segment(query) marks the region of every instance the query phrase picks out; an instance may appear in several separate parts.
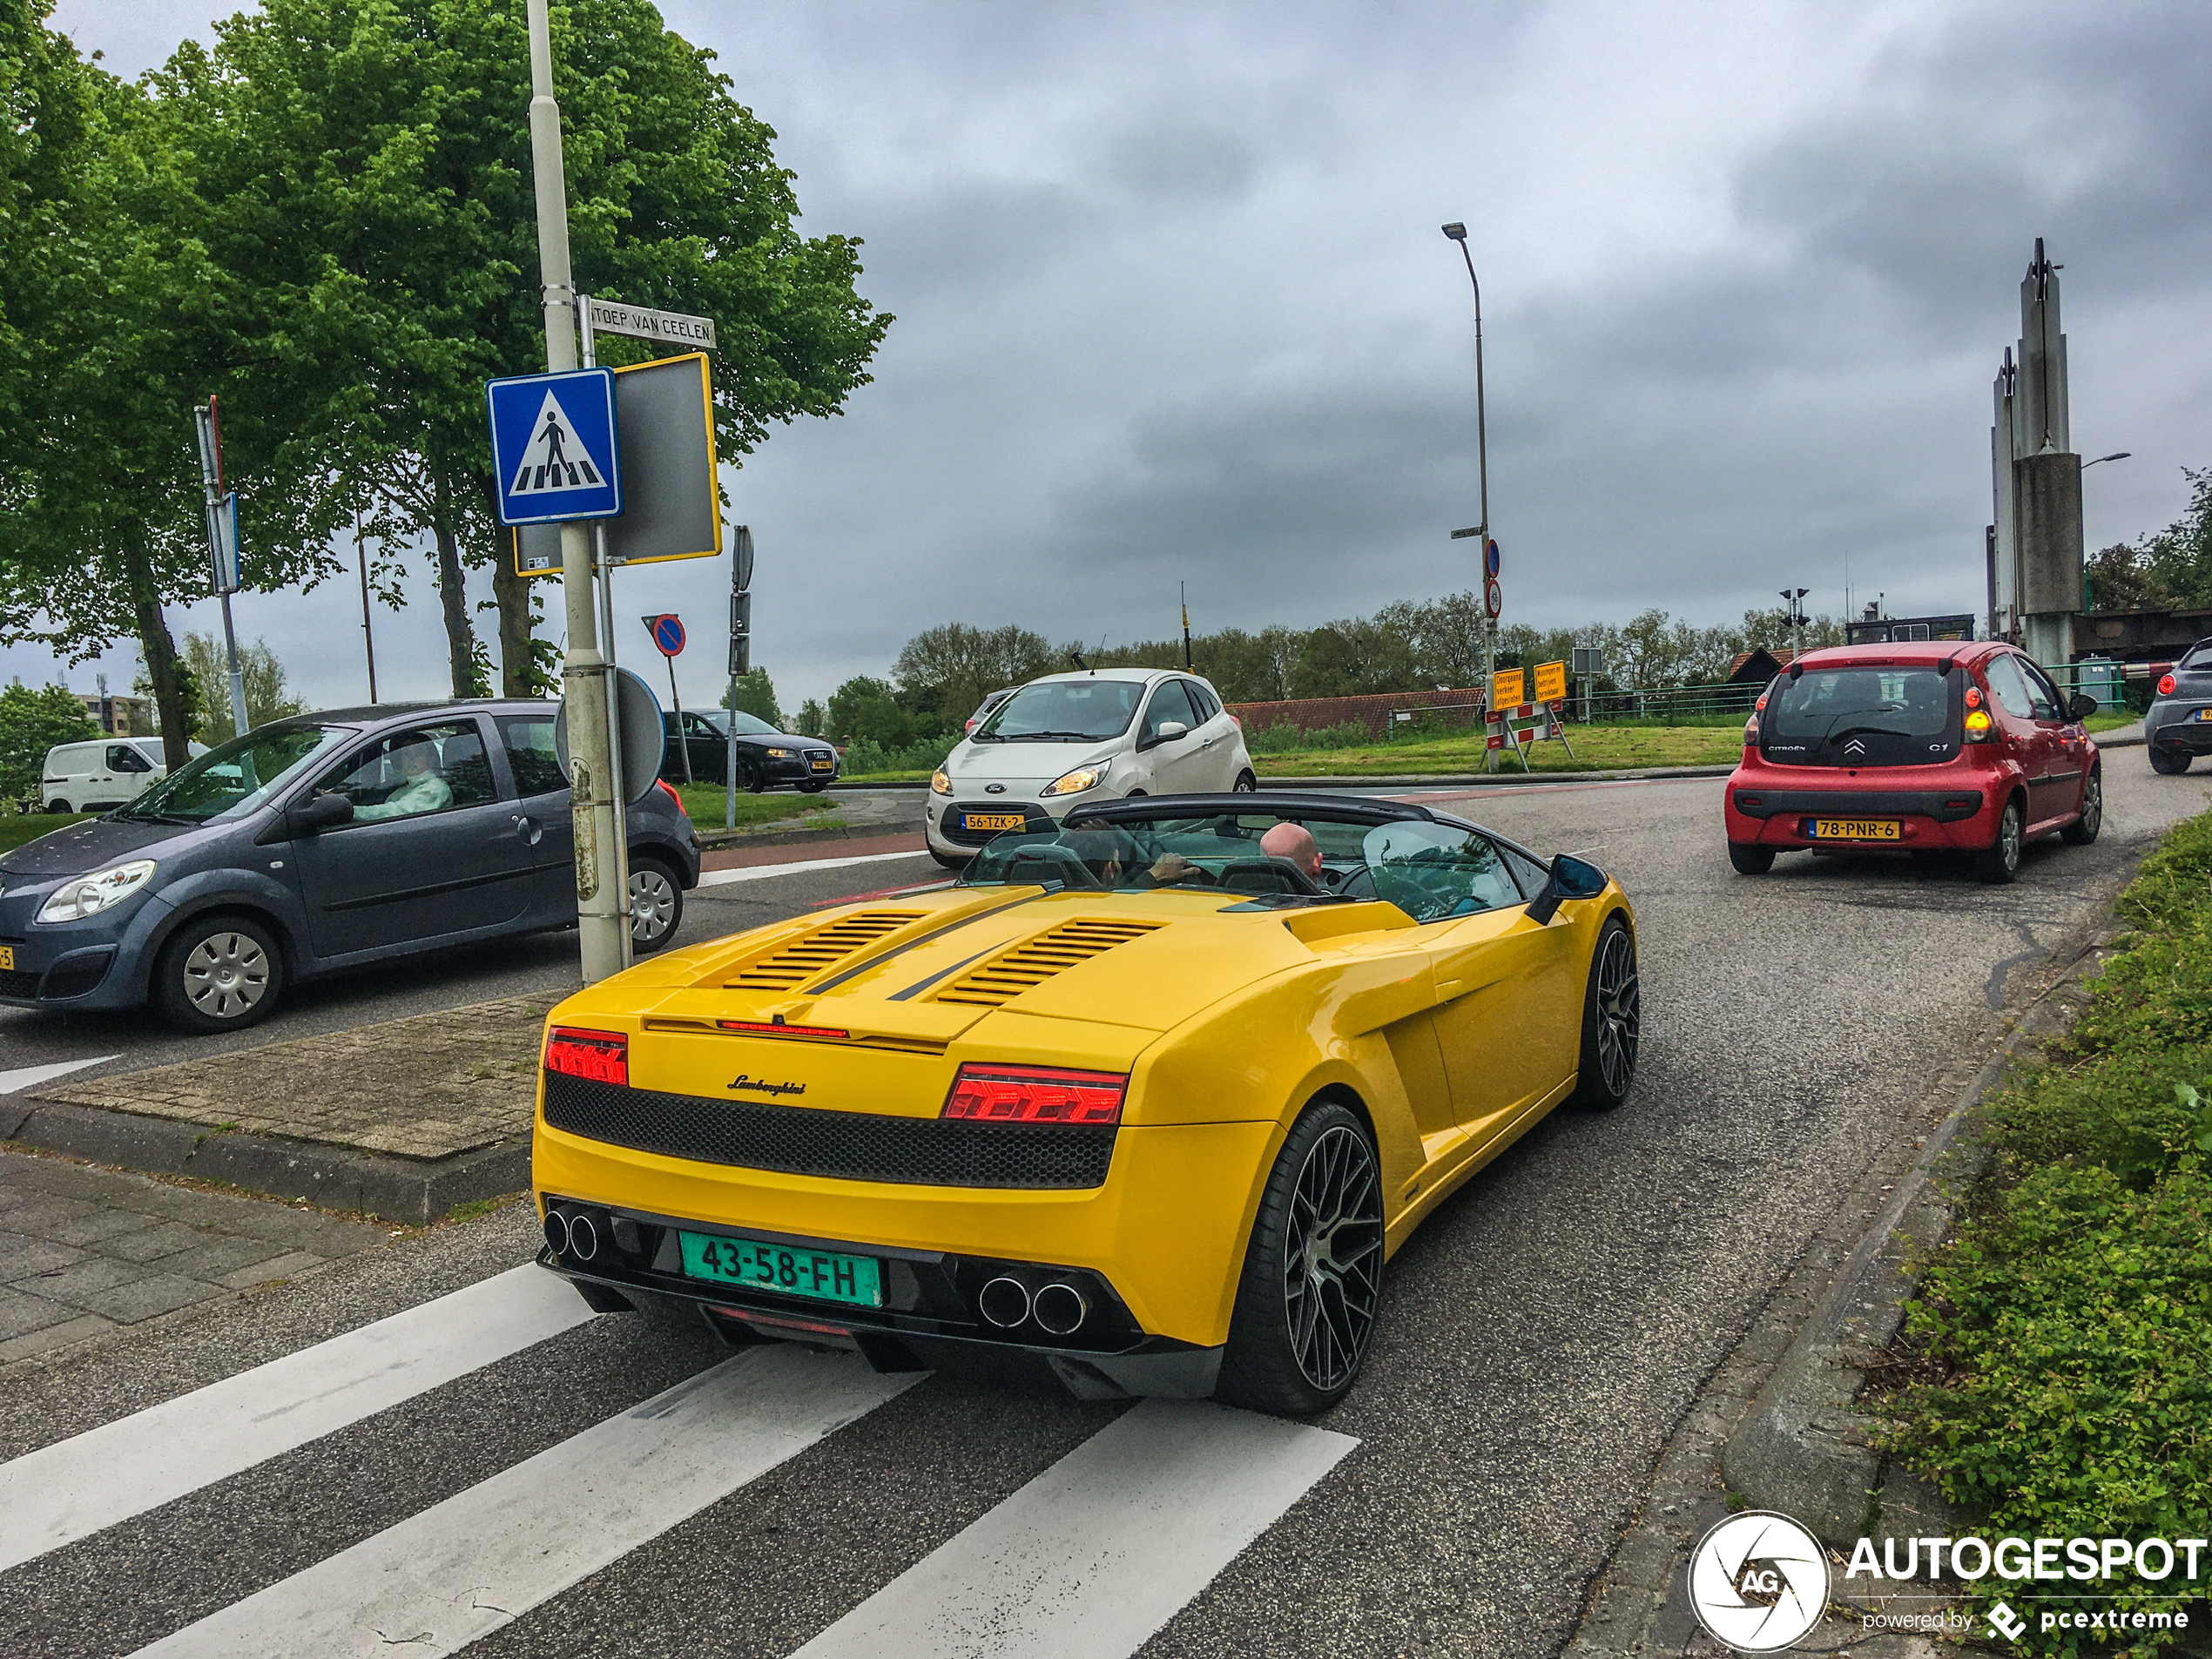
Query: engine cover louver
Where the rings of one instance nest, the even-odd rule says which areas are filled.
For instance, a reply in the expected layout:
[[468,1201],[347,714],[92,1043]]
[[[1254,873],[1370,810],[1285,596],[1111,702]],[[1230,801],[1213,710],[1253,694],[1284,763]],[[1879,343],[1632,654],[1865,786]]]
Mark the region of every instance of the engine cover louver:
[[859,912],[801,937],[742,968],[725,982],[725,988],[772,992],[792,990],[826,970],[837,967],[894,932],[920,919],[925,913],[911,909]]
[[1163,924],[1112,920],[1082,920],[1064,923],[961,975],[934,997],[934,1001],[990,1007],[1001,1006],[1057,974],[1153,930]]

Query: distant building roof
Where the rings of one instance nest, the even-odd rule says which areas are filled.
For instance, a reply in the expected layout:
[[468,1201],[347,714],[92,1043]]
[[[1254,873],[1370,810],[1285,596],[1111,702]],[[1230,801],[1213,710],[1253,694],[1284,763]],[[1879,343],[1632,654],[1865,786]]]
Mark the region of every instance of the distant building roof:
[[1764,684],[1787,667],[1797,653],[1790,648],[1758,648],[1750,651],[1736,654],[1726,678],[1729,684]]

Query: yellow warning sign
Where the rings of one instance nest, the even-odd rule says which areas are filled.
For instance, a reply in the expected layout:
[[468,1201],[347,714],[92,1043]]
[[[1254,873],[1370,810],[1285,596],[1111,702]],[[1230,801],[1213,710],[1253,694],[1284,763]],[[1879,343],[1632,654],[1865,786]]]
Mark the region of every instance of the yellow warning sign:
[[1524,671],[1519,668],[1496,671],[1493,676],[1491,705],[1494,710],[1518,706],[1526,701]]
[[1567,695],[1566,665],[1563,660],[1538,664],[1534,671],[1534,700],[1539,703],[1552,703],[1563,700]]

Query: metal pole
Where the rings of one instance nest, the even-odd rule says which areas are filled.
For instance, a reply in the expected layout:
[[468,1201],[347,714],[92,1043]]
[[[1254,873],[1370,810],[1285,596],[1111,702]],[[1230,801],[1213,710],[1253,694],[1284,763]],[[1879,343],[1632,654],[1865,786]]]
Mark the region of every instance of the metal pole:
[[[1467,245],[1464,226],[1446,226],[1446,233],[1460,246],[1473,289],[1478,405],[1478,461],[1480,527],[1477,539],[1481,579],[1486,597],[1488,579],[1488,547],[1491,537],[1487,509],[1487,413],[1484,377],[1484,358],[1479,282]],[[1495,671],[1496,618],[1487,617],[1486,605],[1484,653],[1485,666],[1484,695],[1486,711],[1492,698]],[[1485,771],[1494,769],[1494,751],[1485,751]]]
[[[568,644],[563,683],[570,717],[572,806],[582,979],[590,984],[622,970],[630,956],[626,885],[622,878],[624,826],[620,788],[612,756],[607,662],[599,651],[597,610],[592,590],[590,539],[583,523],[570,521],[561,526],[563,582]],[[547,0],[526,0],[532,88],[529,119],[548,369],[556,373],[577,368],[577,340],[570,310],[573,296],[558,105],[554,95]]]
[[355,509],[357,558],[361,582],[369,701],[373,706],[378,701],[375,679],[369,583],[367,572],[362,526],[358,504]]
[[[610,775],[615,781],[617,832],[613,839],[615,889],[624,895],[624,924],[621,934],[622,962],[625,968],[634,964],[634,940],[629,913],[629,872],[626,840],[627,788],[623,764],[622,727],[619,700],[620,689],[611,574],[604,521],[593,521],[590,529],[603,621],[605,665],[604,678]],[[593,302],[588,293],[576,295],[576,310],[582,367],[597,367]]]
[[1191,640],[1188,614],[1187,594],[1184,583],[1178,583],[1186,671],[1191,671],[1193,666]]

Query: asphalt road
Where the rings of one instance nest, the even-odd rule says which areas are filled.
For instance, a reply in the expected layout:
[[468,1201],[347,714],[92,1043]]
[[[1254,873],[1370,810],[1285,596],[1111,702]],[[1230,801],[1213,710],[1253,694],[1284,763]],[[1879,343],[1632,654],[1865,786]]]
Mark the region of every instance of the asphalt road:
[[[1543,852],[1576,851],[1619,875],[1640,912],[1646,1029],[1636,1089],[1611,1116],[1557,1113],[1444,1206],[1391,1264],[1382,1328],[1359,1387],[1317,1426],[1280,1426],[1210,1407],[1082,1404],[1021,1379],[864,1379],[841,1359],[778,1347],[728,1355],[698,1335],[529,1299],[535,1274],[493,1286],[517,1335],[444,1297],[528,1259],[533,1237],[521,1209],[428,1234],[122,1345],[9,1378],[0,1461],[0,1649],[19,1656],[179,1652],[470,1650],[496,1655],[984,1655],[1547,1654],[1557,1651],[1667,1437],[1696,1392],[1877,1153],[1941,1111],[1930,1080],[1991,1042],[2056,947],[2084,932],[2158,830],[2207,804],[2204,779],[2154,778],[2135,752],[2110,758],[2104,839],[2090,849],[2039,844],[2011,888],[1898,859],[1786,857],[1767,878],[1735,877],[1720,852],[1717,780],[1428,792]],[[919,859],[732,883],[703,901],[721,926],[788,914],[830,895],[928,878]],[[557,968],[553,944],[542,962],[448,967],[442,984],[351,993],[412,1005]],[[329,1379],[252,1372],[236,1399],[191,1392],[289,1354],[389,1390],[347,1416]],[[421,1308],[372,1363],[321,1344],[379,1318]],[[71,1480],[106,1491],[111,1508],[56,1507]],[[450,1353],[448,1370],[407,1384],[404,1363]],[[336,996],[294,1020],[340,1018]]]

